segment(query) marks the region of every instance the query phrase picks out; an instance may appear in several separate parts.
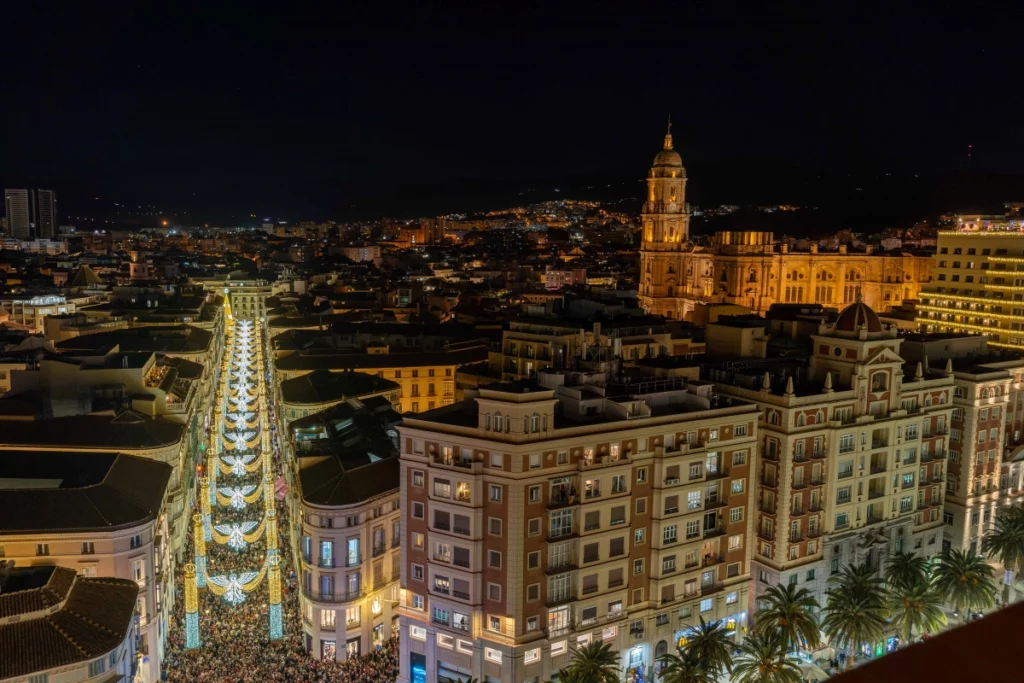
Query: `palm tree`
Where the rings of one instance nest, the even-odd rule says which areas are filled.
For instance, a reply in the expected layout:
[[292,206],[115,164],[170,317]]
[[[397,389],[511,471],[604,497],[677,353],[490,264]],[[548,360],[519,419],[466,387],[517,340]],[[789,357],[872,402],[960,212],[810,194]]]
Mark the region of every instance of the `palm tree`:
[[574,650],[569,667],[579,673],[587,683],[619,683],[620,676],[619,665],[620,658],[618,652],[612,649],[608,643],[596,641],[581,648]]
[[678,649],[678,655],[666,654],[658,659],[663,665],[660,677],[661,683],[717,683],[718,679],[717,675],[703,664],[691,653]]
[[699,625],[693,628],[687,636],[688,642],[683,650],[703,666],[719,676],[724,672],[731,672],[732,654],[734,643],[728,631],[724,625],[724,620],[708,623],[701,616]]
[[802,675],[796,659],[789,654],[786,637],[780,632],[764,632],[754,631],[740,647],[740,653],[733,667],[733,683],[801,683]]
[[969,550],[947,550],[942,553],[938,563],[933,570],[933,582],[937,591],[959,615],[962,623],[968,610],[980,611],[995,604],[998,591],[992,581],[993,570],[980,556]]
[[909,552],[901,553],[893,554],[889,559],[885,574],[885,578],[891,590],[901,590],[922,583],[926,583],[928,576],[928,560]]
[[[589,683],[588,679],[580,672],[570,667],[568,668],[563,668],[557,672],[558,683]],[[550,680],[545,683],[553,683]]]
[[1006,571],[1010,572],[1004,580],[1003,597],[1003,602],[1010,604],[1013,590],[1012,586],[1014,578],[1019,570],[1024,559],[1024,511],[1020,508],[1008,508],[998,513],[994,528],[983,540],[983,549],[987,552],[998,556]]
[[891,591],[889,595],[889,616],[891,624],[901,635],[905,643],[909,643],[915,633],[935,632],[946,623],[946,616],[942,609],[942,597],[929,582],[919,582],[902,588],[898,591]]
[[817,602],[809,591],[791,584],[785,586],[777,585],[770,588],[759,601],[759,606],[756,614],[757,628],[763,632],[777,631],[785,636],[790,648],[800,651],[802,641],[813,647],[820,641],[820,631],[815,614],[819,607]]
[[[826,591],[825,616],[821,623],[826,636],[841,650],[850,650],[865,642],[873,642],[883,638],[887,628],[884,583],[865,565],[857,567],[846,566],[840,575],[830,580],[834,585]],[[847,667],[852,664],[853,656],[848,656]]]

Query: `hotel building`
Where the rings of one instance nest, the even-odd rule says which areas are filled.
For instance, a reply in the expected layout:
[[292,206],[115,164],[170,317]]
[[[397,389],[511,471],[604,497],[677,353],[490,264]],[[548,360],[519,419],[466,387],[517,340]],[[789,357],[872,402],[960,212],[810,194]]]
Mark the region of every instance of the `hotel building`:
[[546,681],[568,664],[573,648],[602,639],[622,654],[621,667],[628,677],[651,676],[656,657],[671,651],[699,619],[722,621],[733,634],[744,630],[748,616],[751,513],[758,413],[756,405],[715,395],[710,385],[677,380],[630,379],[608,364],[599,366],[584,371],[540,372],[535,380],[499,383],[468,392],[465,402],[406,418],[401,427],[402,563],[401,682],[467,679],[515,681]]
[[927,332],[946,332],[980,334],[985,335],[991,347],[1024,350],[1024,217],[974,216],[959,216],[956,229],[938,232],[938,249],[934,259],[935,279],[922,289],[921,302],[916,308],[922,313],[917,319]]

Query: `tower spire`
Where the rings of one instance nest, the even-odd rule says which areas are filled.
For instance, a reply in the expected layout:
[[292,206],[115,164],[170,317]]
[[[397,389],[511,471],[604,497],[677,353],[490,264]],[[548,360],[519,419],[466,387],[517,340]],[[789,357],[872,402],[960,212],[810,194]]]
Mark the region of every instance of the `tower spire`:
[[671,132],[672,124],[671,120],[671,116],[669,113],[667,124],[667,131],[665,136],[664,145],[664,149],[669,150],[673,150],[673,140]]

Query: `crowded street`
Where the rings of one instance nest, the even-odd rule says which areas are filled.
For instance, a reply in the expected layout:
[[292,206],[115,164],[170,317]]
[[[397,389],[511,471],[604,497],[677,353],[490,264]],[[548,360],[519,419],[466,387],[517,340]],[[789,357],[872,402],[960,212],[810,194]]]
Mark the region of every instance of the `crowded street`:
[[[273,422],[272,393],[265,390],[269,374],[263,358],[263,338],[251,321],[235,321],[230,333],[213,431],[192,512],[196,521],[175,574],[176,603],[164,657],[163,680],[176,683],[370,682],[395,680],[398,669],[397,639],[388,640],[365,656],[342,661],[320,660],[304,651],[287,494],[278,489],[284,472]],[[205,537],[197,545],[197,534]]]

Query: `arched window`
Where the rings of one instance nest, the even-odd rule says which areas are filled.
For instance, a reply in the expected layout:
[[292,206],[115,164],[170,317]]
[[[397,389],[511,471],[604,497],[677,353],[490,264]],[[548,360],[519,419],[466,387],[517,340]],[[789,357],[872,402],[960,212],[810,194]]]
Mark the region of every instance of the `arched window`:
[[822,410],[818,410],[817,414],[816,415],[816,424],[820,424],[824,422],[824,413]]
[[774,412],[771,412],[769,418],[769,422],[774,425],[778,424],[779,418],[778,419],[778,414]]
[[495,418],[495,422],[494,429],[498,431],[502,431],[502,416],[500,412],[495,412],[494,416]]
[[486,430],[490,431],[492,428],[492,416],[491,414],[487,414],[485,420],[485,426]]
[[802,413],[797,416],[797,426],[804,426],[806,422],[806,418],[805,417]]
[[506,416],[505,419],[505,432],[507,433],[511,431],[511,416]]
[[888,375],[884,372],[877,372],[871,376],[871,387],[873,392],[879,392],[887,390],[888,386]]
[[539,416],[536,412],[531,416],[531,420],[530,431],[533,432],[537,432],[539,425]]

